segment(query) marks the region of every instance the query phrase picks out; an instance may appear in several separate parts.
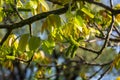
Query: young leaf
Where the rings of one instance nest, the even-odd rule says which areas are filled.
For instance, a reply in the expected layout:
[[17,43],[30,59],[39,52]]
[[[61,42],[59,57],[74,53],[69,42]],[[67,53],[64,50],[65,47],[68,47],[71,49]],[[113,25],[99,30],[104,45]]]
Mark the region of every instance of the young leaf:
[[3,16],[4,14],[2,10],[4,9],[1,7],[0,8],[0,23],[3,19]]
[[15,56],[8,56],[7,54],[6,58],[11,60],[15,60]]
[[39,0],[39,1],[42,5],[42,7],[43,5],[47,12],[48,10],[49,12],[49,7],[45,1],[46,0]]
[[120,25],[120,14],[118,14],[115,16],[115,20],[118,25]]
[[77,48],[79,48],[75,45],[74,45],[71,52],[71,58],[73,58],[75,56]]
[[30,5],[33,9],[37,9],[37,1],[35,0],[30,0],[29,5],[30,3]]
[[79,42],[75,41],[71,35],[70,34],[69,40],[70,38],[70,41],[73,45],[80,46]]
[[48,24],[52,26],[57,26],[57,27],[61,26],[61,21],[59,16],[57,15],[52,14],[48,16],[48,21],[49,19],[48,23],[49,22]]
[[20,39],[18,46],[18,50],[23,51],[25,51],[27,43],[29,38],[29,34],[23,34]]
[[93,14],[89,12],[90,11],[85,8],[82,8],[81,11],[82,11],[89,16],[89,17],[94,18],[94,15]]
[[113,62],[113,67],[114,65],[117,70],[120,69],[120,55],[117,55]]
[[115,4],[115,9],[120,9],[120,3],[116,5]]
[[83,22],[84,23],[82,18],[80,18],[82,17],[78,15],[75,17],[75,21],[79,26],[83,26]]
[[17,5],[17,7],[22,7],[23,5],[24,4],[20,1],[22,0],[18,0]]
[[32,36],[29,41],[28,45],[30,50],[37,50],[35,49],[39,48],[40,44],[40,38],[38,37]]
[[53,49],[55,46],[55,42],[51,40],[46,41],[48,40],[44,41],[43,40],[42,48],[45,52],[51,54],[53,50]]
[[66,54],[65,52],[65,56],[69,57],[71,54],[71,52],[74,46],[72,45],[70,45],[67,49]]
[[4,0],[0,0],[0,6],[2,6],[4,2],[2,1]]
[[5,41],[3,45],[6,46],[12,47],[11,46],[13,45],[16,49],[18,47],[18,43],[16,39],[16,41],[14,40],[18,37],[14,34],[10,34],[6,41]]

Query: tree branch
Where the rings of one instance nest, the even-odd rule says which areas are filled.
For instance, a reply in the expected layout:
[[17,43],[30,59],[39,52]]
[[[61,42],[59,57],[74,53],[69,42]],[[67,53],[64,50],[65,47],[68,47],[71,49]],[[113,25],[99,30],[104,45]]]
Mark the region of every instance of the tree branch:
[[[86,1],[86,2],[94,4],[103,8],[110,11],[110,13],[111,11],[113,15],[114,14],[115,15],[120,13],[120,10],[117,10],[113,9],[110,7],[104,4],[99,2],[95,2],[94,0],[83,0],[81,1]],[[78,0],[78,1],[79,1],[80,0]]]
[[4,29],[2,28],[9,30],[5,36],[0,43],[0,45],[2,45],[9,35],[13,29],[15,29],[23,27],[26,25],[32,24],[34,22],[42,19],[45,18],[51,14],[58,14],[59,15],[65,13],[68,9],[67,5],[66,7],[59,9],[47,12],[44,12],[40,14],[36,15],[24,20],[20,21],[20,22],[9,25],[0,25],[0,29]]
[[[120,42],[120,39],[118,37],[117,39],[109,38],[109,41],[116,42],[116,43]],[[102,39],[103,40],[107,39],[106,38],[98,36],[95,37]]]
[[114,23],[114,19],[115,21],[114,16],[112,13],[112,20],[109,27],[108,26],[108,31],[106,36],[105,41],[100,51],[99,52],[99,53],[95,58],[94,60],[98,58],[103,51],[104,49],[107,45],[109,41],[110,35],[111,35]]
[[7,30],[7,32],[3,38],[0,43],[0,46],[4,45],[3,44],[11,33],[12,32],[11,28],[10,30]]
[[92,78],[103,69],[103,67],[100,68],[100,69],[90,76],[89,77],[90,80]]
[[109,71],[111,67],[109,66],[100,76],[98,79],[99,80],[101,80],[105,74]]
[[31,24],[34,22],[45,18],[51,14],[55,14],[59,15],[65,13],[68,9],[67,5],[66,7],[59,9],[47,12],[44,12],[31,17],[27,19],[21,21],[17,23],[15,23],[11,25],[0,25],[1,30],[2,28],[11,29],[15,29],[20,28],[26,25]]
[[120,36],[120,32],[118,28],[115,26],[113,26],[118,35]]
[[85,48],[86,47],[79,46],[79,48],[80,48],[87,51],[94,53],[98,55],[99,52],[91,49]]

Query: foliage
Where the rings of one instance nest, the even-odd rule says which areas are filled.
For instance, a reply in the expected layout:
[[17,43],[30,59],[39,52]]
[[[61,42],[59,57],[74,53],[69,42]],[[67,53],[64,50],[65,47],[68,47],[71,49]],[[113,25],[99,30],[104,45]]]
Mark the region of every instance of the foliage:
[[[119,8],[120,4],[113,6],[111,0],[110,1],[110,6],[103,4],[98,0],[0,0],[0,41],[1,39],[0,46],[0,63],[1,67],[0,72],[3,74],[0,74],[1,80],[7,80],[5,79],[16,80],[37,80],[41,79],[56,80],[86,80],[94,78],[97,74],[101,76],[97,79],[100,80],[108,71],[111,72],[115,68],[116,70],[120,69],[120,51],[118,52],[116,51],[119,46],[120,38],[120,29],[119,25],[120,21],[119,16],[120,18],[120,12]],[[94,69],[99,68],[99,71]],[[116,80],[120,80],[117,77]]]

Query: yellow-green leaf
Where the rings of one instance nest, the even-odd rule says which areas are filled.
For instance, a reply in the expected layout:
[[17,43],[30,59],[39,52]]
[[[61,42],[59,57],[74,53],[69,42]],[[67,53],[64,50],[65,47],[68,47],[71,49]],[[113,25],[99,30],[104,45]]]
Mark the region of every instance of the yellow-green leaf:
[[26,46],[29,38],[29,34],[23,34],[20,39],[18,46],[18,50],[23,51],[27,50],[26,49]]
[[73,45],[80,46],[79,42],[75,41],[71,35],[69,37],[70,41]]
[[115,58],[113,62],[113,66],[117,69],[120,69],[120,55],[118,54]]
[[57,15],[52,14],[48,16],[49,23],[48,24],[52,26],[57,26],[57,27],[61,26],[61,21],[59,16]]
[[115,6],[116,9],[120,9],[120,4],[118,4],[116,5]]
[[37,9],[37,5],[38,5],[36,0],[30,0],[29,4],[33,9]]
[[3,19],[3,15],[4,15],[2,10],[4,9],[1,7],[0,8],[0,23]]
[[0,0],[0,6],[3,6],[3,0]]
[[65,52],[65,56],[70,57],[72,49],[73,49],[74,45],[70,45],[67,49],[66,54]]
[[46,10],[47,11],[49,11],[49,7],[45,0],[39,0],[39,1],[42,5],[42,7],[43,5]]
[[75,21],[79,26],[83,26],[83,22],[84,23],[82,18],[80,18],[82,17],[78,15],[75,17]]
[[71,52],[71,58],[75,58],[74,57],[76,53],[77,48],[79,48],[75,45],[74,45]]
[[45,52],[51,54],[53,50],[53,49],[55,46],[55,42],[51,40],[45,40],[44,42],[43,40],[42,48]]
[[89,12],[90,11],[85,8],[82,8],[81,11],[82,11],[89,16],[89,17],[94,18],[94,15],[93,14]]
[[4,44],[2,45],[11,47],[12,45],[16,48],[18,45],[19,44],[14,45],[14,43],[17,43],[17,39],[16,41],[14,40],[18,37],[14,34],[10,34],[7,39],[4,43]]
[[23,5],[21,1],[19,0],[17,3],[17,7],[22,7]]
[[40,44],[41,41],[39,37],[32,36],[29,41],[29,44],[28,45],[30,50],[37,50],[35,49],[39,48]]
[[8,56],[7,54],[6,58],[11,60],[15,60],[15,56]]

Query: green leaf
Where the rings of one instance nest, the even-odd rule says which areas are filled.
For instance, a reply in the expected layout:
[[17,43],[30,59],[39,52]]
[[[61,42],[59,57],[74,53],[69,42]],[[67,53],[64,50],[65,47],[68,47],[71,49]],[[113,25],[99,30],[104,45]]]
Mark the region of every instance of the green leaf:
[[4,9],[1,7],[0,8],[0,23],[3,19],[4,14],[2,10]]
[[29,5],[34,9],[36,9],[38,4],[37,5],[37,1],[35,0],[30,0]]
[[61,26],[61,21],[59,16],[57,15],[52,14],[48,16],[48,21],[49,19],[48,23],[49,25],[58,27]]
[[118,54],[115,58],[113,62],[113,65],[117,70],[120,69],[120,54]]
[[94,18],[94,15],[93,14],[89,12],[90,11],[85,8],[82,8],[81,11],[82,11],[89,16],[89,17]]
[[78,30],[82,32],[83,23],[84,23],[82,18],[78,15],[75,17],[75,24],[78,29]]
[[27,50],[26,49],[26,46],[29,38],[29,34],[23,34],[20,39],[18,46],[18,50],[23,51]]
[[70,43],[77,46],[80,46],[79,42],[75,41],[71,35],[70,34],[69,40],[70,38]]
[[115,9],[120,9],[120,3],[116,5],[115,4]]
[[81,26],[83,26],[83,22],[84,23],[82,18],[80,17],[82,16],[77,15],[75,18],[75,22]]
[[7,54],[6,58],[11,60],[15,60],[15,56],[8,56]]
[[28,45],[30,50],[37,50],[35,49],[39,48],[40,44],[41,41],[39,37],[33,36],[32,36],[29,41],[29,44]]
[[4,4],[3,0],[0,0],[0,6],[3,6],[3,2]]
[[39,1],[42,5],[43,6],[44,6],[47,11],[49,11],[49,7],[47,3],[46,4],[45,0],[39,0]]
[[55,46],[55,42],[51,40],[45,40],[44,42],[43,40],[42,48],[45,52],[51,54],[53,50],[53,49]]
[[61,20],[59,16],[57,15],[52,14],[50,15],[49,15],[43,23],[42,25],[41,32],[42,34],[44,31],[45,30],[49,30],[50,32],[54,32],[53,31],[55,28],[56,26],[56,28],[61,26]]
[[18,37],[14,34],[10,34],[7,39],[4,43],[3,46],[5,46],[9,47],[14,46],[17,50],[18,44],[18,42],[16,38]]
[[54,15],[54,18],[56,26],[59,27],[61,26],[61,20],[59,16],[58,15]]
[[72,48],[75,46],[71,45],[67,48],[67,50],[65,54],[65,56],[69,57],[71,54]]
[[22,4],[21,0],[18,0],[17,3],[17,7],[23,7],[23,2]]
[[76,51],[78,47],[74,45],[71,52],[71,55],[70,55],[72,59],[75,55],[76,53]]

